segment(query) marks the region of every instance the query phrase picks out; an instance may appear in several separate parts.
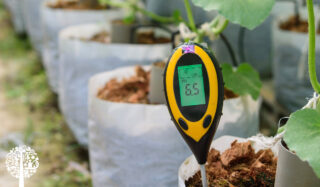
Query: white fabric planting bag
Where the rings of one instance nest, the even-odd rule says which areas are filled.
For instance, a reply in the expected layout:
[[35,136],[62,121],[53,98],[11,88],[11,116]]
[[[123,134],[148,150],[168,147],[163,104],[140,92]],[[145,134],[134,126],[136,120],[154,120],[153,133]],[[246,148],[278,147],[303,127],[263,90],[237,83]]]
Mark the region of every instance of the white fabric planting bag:
[[223,114],[220,121],[218,128],[214,137],[215,139],[225,135],[230,135],[245,138],[255,135],[259,132],[259,115],[261,103],[261,99],[253,100],[251,96],[243,96],[241,97],[224,100],[223,110]]
[[44,3],[41,8],[42,23],[43,31],[43,54],[42,54],[50,85],[53,91],[58,92],[59,71],[59,65],[58,42],[58,37],[60,30],[69,26],[87,23],[96,22],[107,22],[107,23],[111,20],[119,18],[122,16],[122,12],[119,10],[79,10],[57,9],[53,9],[49,7]]
[[89,107],[90,118],[89,123],[89,149],[93,183],[95,187],[106,186],[110,187],[115,186],[123,187],[156,186],[177,186],[177,179],[176,175],[179,165],[190,152],[179,133],[173,124],[166,105],[151,105],[139,104],[115,103],[102,100],[96,97],[98,90],[104,86],[104,84],[113,78],[120,78],[129,77],[135,74],[134,67],[126,67],[105,73],[99,74],[91,78],[89,86],[90,90]]
[[168,57],[172,49],[171,43],[150,45],[134,44],[106,44],[85,40],[102,31],[109,31],[110,29],[108,25],[98,24],[85,24],[87,25],[72,26],[63,30],[60,35],[59,40],[60,68],[59,105],[65,117],[70,128],[75,135],[78,141],[83,145],[88,145],[88,131],[87,127],[88,117],[88,84],[89,78],[95,74],[123,66],[127,66],[150,64]]
[[25,25],[23,15],[23,11],[22,0],[4,0],[4,3],[10,13],[11,19],[14,29],[17,34],[23,34],[25,31]]
[[[125,67],[93,76],[90,80],[89,85],[89,149],[93,183],[95,187],[106,186],[119,186],[124,187],[128,186],[132,187],[139,186],[177,186],[178,182],[176,175],[180,164],[191,153],[182,139],[172,121],[166,105],[151,105],[139,104],[117,103],[102,100],[96,97],[99,89],[103,88],[106,83],[113,78],[121,79],[134,75],[134,67]],[[215,138],[219,137],[226,134],[244,137],[248,137],[257,133],[259,125],[258,118],[260,101],[253,101],[248,97],[241,97],[241,98],[226,100],[224,103],[223,114]]]
[[40,8],[42,4],[42,3],[47,0],[21,0],[23,5],[23,15],[24,17],[26,30],[30,39],[32,45],[35,50],[37,51],[38,55],[41,55],[42,45],[41,47],[42,41],[42,34],[41,21]]

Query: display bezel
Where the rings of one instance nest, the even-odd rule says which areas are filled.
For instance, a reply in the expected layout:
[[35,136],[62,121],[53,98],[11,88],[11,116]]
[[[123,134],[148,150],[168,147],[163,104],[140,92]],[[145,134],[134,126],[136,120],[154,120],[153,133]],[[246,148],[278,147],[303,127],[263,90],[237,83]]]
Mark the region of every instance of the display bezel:
[[[186,119],[193,122],[197,121],[201,119],[205,113],[207,109],[209,100],[209,81],[207,71],[205,66],[201,59],[197,54],[193,53],[184,53],[179,59],[175,68],[174,75],[174,92],[177,104],[181,112]],[[182,106],[181,103],[180,87],[178,73],[178,67],[190,65],[194,65],[196,64],[201,64],[202,66],[202,70],[203,82],[205,98],[205,104],[196,105],[188,106]]]

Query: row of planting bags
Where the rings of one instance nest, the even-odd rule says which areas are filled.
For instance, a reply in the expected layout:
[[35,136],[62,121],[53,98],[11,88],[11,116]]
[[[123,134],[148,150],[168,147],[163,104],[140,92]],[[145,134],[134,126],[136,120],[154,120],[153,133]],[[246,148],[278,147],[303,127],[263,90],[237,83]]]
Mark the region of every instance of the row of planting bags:
[[[23,22],[34,47],[42,57],[52,89],[59,95],[59,104],[69,126],[79,143],[89,148],[91,168],[94,186],[177,186],[177,174],[179,166],[190,152],[175,128],[165,105],[161,104],[157,105],[118,103],[102,100],[97,97],[98,91],[109,81],[114,78],[121,79],[134,75],[134,65],[147,65],[157,61],[166,59],[172,51],[171,43],[159,44],[106,44],[87,40],[101,31],[110,31],[110,21],[122,17],[123,13],[117,10],[66,10],[49,8],[43,0],[7,0],[6,3],[11,11],[17,32],[23,32]],[[301,44],[305,43],[307,38],[306,34],[292,33],[278,29],[279,20],[272,22],[272,16],[263,25],[253,31],[246,31],[246,36],[244,40],[244,52],[248,60],[265,76],[271,73],[271,27],[273,35],[274,59],[274,74],[276,82],[277,98],[285,103],[288,99],[292,105],[302,104],[306,101],[298,101],[295,94],[304,95],[309,89],[307,78],[297,79],[298,61],[301,55]],[[261,100],[253,101],[249,95],[224,101],[223,115],[218,129],[215,138],[225,135],[231,135],[241,137],[248,137],[256,134],[259,130],[259,111]],[[176,8],[184,8],[177,0],[167,2],[175,5],[167,9],[157,0],[149,0],[147,5],[149,9],[164,15]],[[220,62],[230,62],[229,55],[222,42],[218,40],[212,44],[215,55]],[[231,25],[225,33],[237,51],[238,35],[239,26]],[[284,14],[287,18],[289,14],[282,11],[293,12],[293,4],[278,4],[274,10],[274,15]],[[193,7],[199,22],[209,16],[197,8]],[[143,66],[147,71],[151,66]],[[294,90],[291,94],[287,90]],[[20,11],[15,12],[18,6]]]

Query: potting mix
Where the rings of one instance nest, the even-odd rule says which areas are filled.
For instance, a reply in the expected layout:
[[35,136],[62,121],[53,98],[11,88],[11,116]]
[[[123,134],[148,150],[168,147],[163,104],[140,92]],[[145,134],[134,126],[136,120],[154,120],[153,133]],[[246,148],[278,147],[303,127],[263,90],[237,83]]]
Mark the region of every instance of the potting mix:
[[127,79],[124,79],[120,81],[116,79],[113,79],[107,83],[106,84],[98,93],[98,98],[106,100],[116,102],[137,103],[141,103],[148,104],[149,102],[147,96],[149,92],[150,71],[146,71],[140,66],[136,66],[135,70],[137,74]]
[[[252,146],[250,142],[239,143],[236,141],[234,141],[229,149],[222,153],[214,149],[211,149],[208,156],[208,161],[206,167],[208,182],[209,187],[270,187],[274,186],[275,176],[277,163],[277,159],[274,155],[271,149],[261,150],[256,153]],[[201,180],[200,171],[193,176],[185,182],[187,187],[201,187]]]
[[63,9],[80,10],[86,10],[90,9],[97,10],[106,9],[109,7],[100,5],[93,6],[93,7],[81,2],[81,1],[76,0],[72,0],[66,1],[59,0],[55,2],[49,2],[48,5],[50,8],[59,9]]
[[[147,31],[143,32],[138,32],[137,35],[136,43],[141,44],[160,44],[169,43],[170,41],[170,39],[165,37],[156,37],[154,31]],[[109,33],[105,31],[103,31],[96,34],[89,39],[91,41],[99,42],[104,43],[109,43],[111,42]]]

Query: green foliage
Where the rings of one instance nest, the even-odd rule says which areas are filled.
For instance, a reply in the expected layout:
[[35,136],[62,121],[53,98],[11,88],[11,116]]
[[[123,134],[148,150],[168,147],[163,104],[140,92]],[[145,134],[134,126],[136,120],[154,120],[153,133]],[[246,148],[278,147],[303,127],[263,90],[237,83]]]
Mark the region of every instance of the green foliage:
[[276,0],[192,0],[194,4],[203,8],[208,11],[216,10],[223,16],[230,21],[236,24],[240,24],[240,25],[249,29],[253,29],[262,23],[269,15]]
[[302,161],[307,161],[313,169],[318,177],[320,178],[320,113],[318,110],[310,109],[303,109],[291,114],[290,118],[285,127],[286,131],[284,135],[284,139],[290,150],[295,152],[299,157]]
[[173,15],[173,17],[174,23],[178,24],[182,19],[181,14],[182,13],[178,10],[174,10]]
[[225,83],[225,87],[231,90],[235,93],[241,96],[245,95],[250,94],[254,100],[258,99],[262,85],[258,72],[252,68],[249,64],[245,63],[234,69],[230,64],[222,64],[222,68],[223,78]]
[[127,24],[131,24],[135,22],[136,21],[136,17],[135,12],[132,12],[127,15],[126,16],[123,20],[124,23]]

